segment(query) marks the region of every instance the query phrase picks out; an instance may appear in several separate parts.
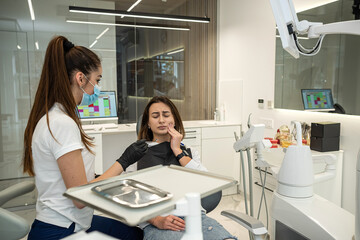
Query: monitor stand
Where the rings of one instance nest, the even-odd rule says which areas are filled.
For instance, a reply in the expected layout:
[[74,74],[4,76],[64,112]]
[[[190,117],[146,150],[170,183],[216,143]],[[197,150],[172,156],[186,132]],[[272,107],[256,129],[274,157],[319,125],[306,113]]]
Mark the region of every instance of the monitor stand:
[[118,127],[118,118],[116,117],[112,117],[114,118],[101,118],[85,119],[81,119],[82,124],[82,128],[85,130],[98,130],[113,129],[117,129]]

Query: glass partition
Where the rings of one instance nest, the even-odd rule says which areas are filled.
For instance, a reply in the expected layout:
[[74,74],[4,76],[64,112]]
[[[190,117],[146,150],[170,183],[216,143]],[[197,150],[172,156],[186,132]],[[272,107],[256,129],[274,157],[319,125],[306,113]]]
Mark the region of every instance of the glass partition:
[[[126,10],[132,5],[133,1],[72,0],[56,1],[40,0],[32,1],[36,20],[31,19],[27,1],[18,1],[2,0],[0,11],[0,82],[1,86],[0,109],[1,116],[0,135],[0,190],[29,177],[22,173],[21,161],[23,152],[23,134],[38,85],[45,53],[49,41],[56,35],[63,35],[75,44],[85,46],[96,52],[101,57],[103,72],[102,89],[116,91],[119,123],[136,122],[148,100],[155,95],[165,95],[170,97],[178,107],[183,120],[193,120],[210,119],[215,108],[216,30],[216,0],[189,0],[148,2],[143,1],[132,11],[141,12],[201,17],[206,16],[211,19],[209,24],[176,22],[157,20],[142,20],[109,16],[74,13],[69,13],[69,6],[78,6],[94,8]],[[12,201],[5,206],[9,207],[35,203],[35,192],[19,201]],[[154,28],[154,26],[180,28],[187,28],[187,31]]]

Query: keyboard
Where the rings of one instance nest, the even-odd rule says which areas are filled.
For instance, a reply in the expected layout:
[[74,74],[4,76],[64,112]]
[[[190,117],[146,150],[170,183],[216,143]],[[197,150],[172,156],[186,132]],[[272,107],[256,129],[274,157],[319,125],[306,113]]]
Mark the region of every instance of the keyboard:
[[118,128],[118,124],[112,123],[108,123],[104,124],[98,124],[86,125],[82,125],[82,128],[85,130],[99,130],[112,129],[116,129]]

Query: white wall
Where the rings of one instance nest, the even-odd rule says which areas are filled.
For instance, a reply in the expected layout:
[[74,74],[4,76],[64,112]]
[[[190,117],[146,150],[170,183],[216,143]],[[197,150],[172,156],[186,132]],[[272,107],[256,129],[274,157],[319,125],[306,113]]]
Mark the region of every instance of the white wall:
[[[260,123],[262,117],[274,119],[274,129],[268,130],[264,133],[272,138],[275,134],[275,130],[284,124],[290,125],[291,120],[296,120],[309,122],[332,121],[341,123],[341,131],[340,148],[344,150],[343,182],[342,205],[345,209],[353,213],[355,212],[355,175],[357,154],[359,150],[360,122],[360,117],[323,113],[312,113],[308,112],[276,109],[272,110],[258,108],[257,99],[261,98],[265,100],[265,107],[267,100],[274,99],[275,51],[275,24],[269,0],[259,0],[255,1],[243,0],[223,0],[219,2],[218,51],[218,106],[225,102],[226,106],[226,121],[242,121],[244,131],[248,114],[253,113],[252,117],[253,123]],[[229,101],[229,95],[233,95],[237,99],[242,99],[242,102],[234,101]],[[238,89],[240,85],[243,89]]]
[[[274,66],[275,62],[274,48],[275,46],[275,22],[272,15],[270,4],[268,0],[259,0],[255,1],[243,0],[227,0],[225,1],[219,1],[218,32],[219,36],[218,49],[218,78],[219,84],[218,101],[219,107],[229,95],[242,96],[243,104],[240,106],[238,101],[226,101],[226,120],[235,120],[239,121],[239,119],[230,119],[234,116],[239,117],[243,120],[247,118],[248,113],[257,107],[257,98],[273,99],[274,91],[274,84],[273,82],[275,70]],[[232,81],[234,85],[233,89],[226,87],[227,91],[221,91],[223,85],[229,85]],[[236,87],[242,85],[242,90]],[[236,116],[233,112],[237,112]]]

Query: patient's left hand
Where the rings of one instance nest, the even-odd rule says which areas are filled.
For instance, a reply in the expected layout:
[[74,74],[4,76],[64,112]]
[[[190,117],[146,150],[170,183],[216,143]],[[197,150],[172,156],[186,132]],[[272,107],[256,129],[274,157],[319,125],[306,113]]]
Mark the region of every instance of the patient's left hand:
[[183,135],[178,132],[174,127],[173,124],[170,124],[168,128],[168,132],[171,137],[170,145],[172,150],[173,151],[175,156],[176,156],[182,152],[181,147],[180,149],[180,144],[183,137]]
[[176,231],[184,231],[185,229],[185,222],[183,219],[173,215],[169,215],[165,217],[159,216],[158,216],[149,220],[150,223],[159,229],[162,229]]

